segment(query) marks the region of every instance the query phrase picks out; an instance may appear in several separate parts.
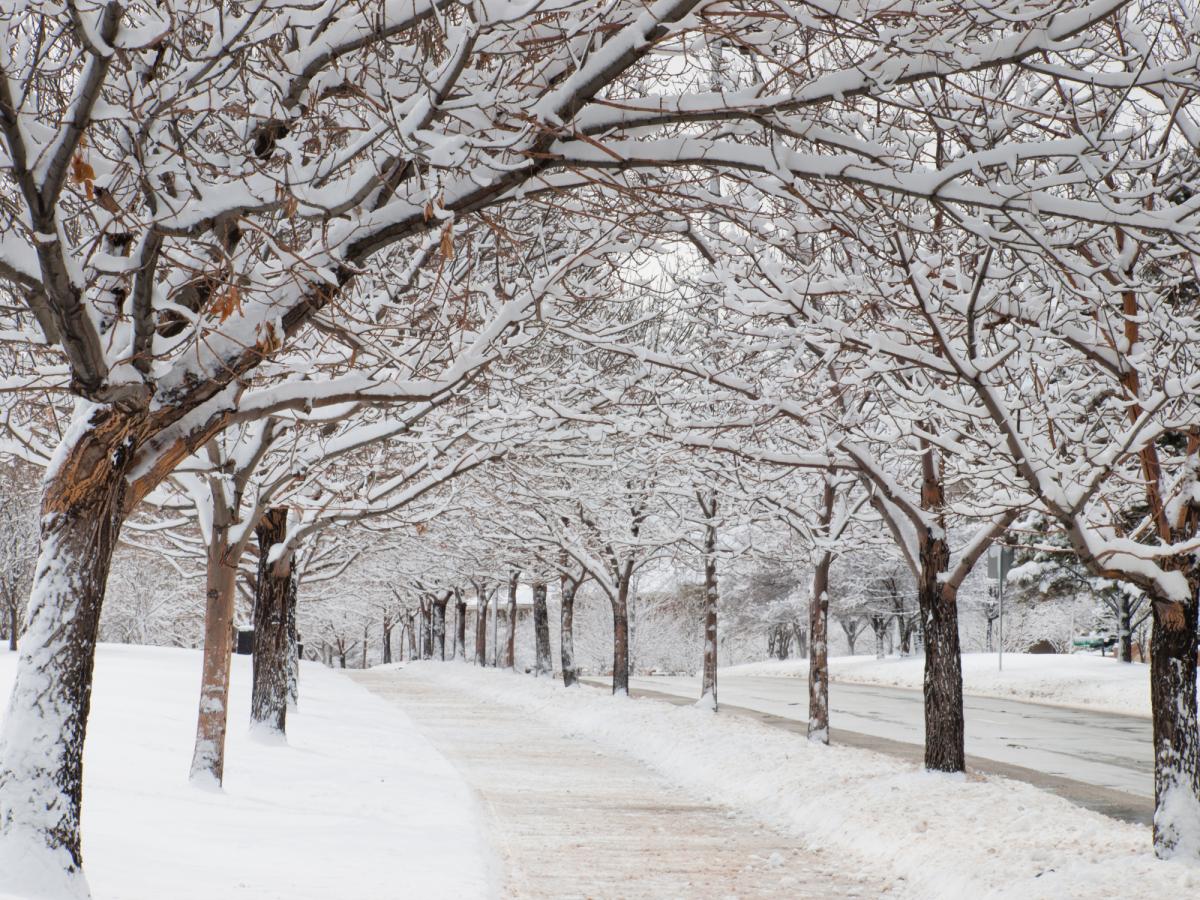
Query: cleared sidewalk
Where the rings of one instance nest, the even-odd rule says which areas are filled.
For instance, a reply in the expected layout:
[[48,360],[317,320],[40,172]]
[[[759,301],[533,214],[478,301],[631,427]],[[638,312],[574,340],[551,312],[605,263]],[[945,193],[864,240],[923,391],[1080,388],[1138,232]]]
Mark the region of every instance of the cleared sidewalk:
[[391,669],[353,674],[355,680],[404,709],[429,740],[454,764],[479,796],[500,868],[503,898],[727,898],[862,898],[883,896],[884,888],[836,871],[837,855],[801,851],[793,840],[716,804],[697,799],[676,788],[637,760],[605,749],[593,741],[527,718],[517,708],[486,703],[424,671]]

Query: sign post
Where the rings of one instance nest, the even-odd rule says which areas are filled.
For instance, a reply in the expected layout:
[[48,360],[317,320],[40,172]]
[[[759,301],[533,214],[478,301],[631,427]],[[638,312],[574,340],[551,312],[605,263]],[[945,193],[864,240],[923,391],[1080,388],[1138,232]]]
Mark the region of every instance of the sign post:
[[1004,597],[1005,583],[1008,572],[1011,568],[1014,556],[1014,548],[993,544],[988,557],[988,576],[998,581],[997,593],[999,609],[998,620],[998,670],[1003,671],[1004,613]]

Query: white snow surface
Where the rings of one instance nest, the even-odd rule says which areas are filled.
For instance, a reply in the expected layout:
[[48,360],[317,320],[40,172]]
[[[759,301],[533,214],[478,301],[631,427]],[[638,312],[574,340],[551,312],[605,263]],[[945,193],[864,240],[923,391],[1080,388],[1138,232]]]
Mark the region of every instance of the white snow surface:
[[[968,653],[962,655],[964,691],[972,695],[1018,699],[1033,702],[1150,717],[1149,666],[1141,663],[1123,664],[1113,658],[1089,654],[1004,654],[1002,671],[998,671],[996,653]],[[829,658],[830,681],[839,683],[890,686],[921,690],[923,685],[924,660],[921,656],[877,658],[860,655]],[[785,661],[771,660],[721,668],[721,672],[740,675],[794,677],[806,678],[808,669],[808,659],[790,659]]]
[[964,898],[1126,898],[1183,897],[1200,890],[1200,866],[1154,859],[1149,828],[1116,821],[1025,784],[997,778],[932,774],[893,758],[853,748],[827,747],[741,717],[724,717],[694,706],[681,707],[647,698],[612,697],[588,687],[564,688],[558,683],[458,664],[417,663],[423,674],[449,680],[486,703],[507,703],[570,734],[582,735],[640,759],[694,794],[755,816],[795,836],[800,845],[844,854],[846,867],[892,873],[891,897],[956,900]]
[[[84,766],[83,847],[85,870],[94,900],[237,900],[312,900],[342,897],[370,900],[399,897],[470,898],[494,896],[495,877],[474,796],[452,766],[432,747],[403,712],[340,675],[315,664],[302,663],[300,710],[288,714],[288,741],[255,738],[249,730],[250,658],[234,656],[224,789],[200,788],[188,783],[202,660],[198,651],[102,644],[98,649]],[[7,698],[13,682],[18,654],[0,650],[0,697]],[[12,873],[0,872],[0,898],[28,897],[28,888],[13,895]]]

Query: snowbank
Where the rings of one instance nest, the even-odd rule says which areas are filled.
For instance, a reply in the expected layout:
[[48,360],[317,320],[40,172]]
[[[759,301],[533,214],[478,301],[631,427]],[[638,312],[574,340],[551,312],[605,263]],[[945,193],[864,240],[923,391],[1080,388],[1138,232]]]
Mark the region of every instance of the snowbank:
[[[1150,710],[1149,666],[1140,664],[1121,664],[1113,658],[1086,654],[1004,654],[1003,671],[997,671],[997,656],[993,653],[971,653],[962,655],[965,692],[975,695],[1015,699],[1149,717]],[[891,686],[921,690],[923,683],[923,657],[877,659],[867,656],[830,657],[831,680],[835,682]],[[808,661],[803,659],[781,661],[773,660],[722,668],[722,672],[739,675],[807,677]]]
[[[402,712],[338,674],[306,663],[301,673],[301,710],[288,716],[289,743],[265,743],[249,735],[250,659],[234,656],[230,723],[224,791],[192,787],[188,782],[200,672],[199,652],[103,644],[99,649],[85,760],[83,843],[86,870],[95,900],[237,900],[315,900],[341,896],[367,900],[398,897],[465,898],[490,896],[492,882],[479,820],[469,788]],[[0,651],[0,717],[5,709],[15,670],[16,654]],[[0,872],[1,897],[6,875]]]
[[803,845],[836,854],[845,868],[886,873],[894,882],[894,896],[918,898],[1093,898],[1101,896],[1132,898],[1183,896],[1200,889],[1200,867],[1154,859],[1149,829],[1117,822],[1027,785],[1004,780],[930,774],[892,758],[850,748],[816,746],[793,735],[738,717],[723,717],[695,707],[679,707],[654,700],[615,698],[587,689],[564,689],[558,683],[460,665],[417,663],[417,675],[442,680],[485,701],[513,705],[542,721],[634,755],[693,793],[756,816],[796,836]]

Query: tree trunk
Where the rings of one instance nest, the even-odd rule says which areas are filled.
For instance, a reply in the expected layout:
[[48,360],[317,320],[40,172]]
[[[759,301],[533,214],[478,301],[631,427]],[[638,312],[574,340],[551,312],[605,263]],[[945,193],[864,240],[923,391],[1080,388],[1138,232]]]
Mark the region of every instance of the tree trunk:
[[778,624],[772,627],[772,654],[781,661],[786,660],[789,656],[792,638],[791,633],[787,626],[783,624]]
[[792,632],[797,650],[797,655],[802,658],[807,658],[809,654],[808,636],[807,631],[798,621],[792,623]]
[[940,575],[948,568],[949,550],[945,540],[925,535],[920,548],[921,576],[918,585],[918,600],[925,626],[924,714],[925,722],[925,764],[927,769],[950,772],[965,771],[964,730],[961,658],[955,589],[940,583]]
[[361,669],[365,670],[368,666],[369,636],[369,624],[364,624],[364,629],[362,643],[362,650]]
[[828,657],[828,599],[829,573],[833,554],[823,552],[814,571],[809,606],[809,632],[810,636],[808,685],[809,689],[809,712],[807,733],[809,740],[824,744],[829,744]]
[[707,506],[702,496],[700,505],[707,517],[704,541],[704,634],[701,703],[710,705],[714,712],[718,707],[717,695],[718,603],[718,591],[716,549],[717,530],[714,517],[716,513],[716,496],[710,494]]
[[517,609],[517,600],[519,584],[519,572],[514,572],[510,578],[508,596],[504,661],[504,667],[511,670],[515,667],[515,648]]
[[1131,620],[1132,614],[1130,598],[1122,592],[1118,600],[1118,655],[1121,662],[1132,663],[1132,633]]
[[483,587],[479,586],[477,590],[477,600],[475,630],[475,664],[481,667],[486,667],[487,659],[486,655],[487,639],[487,613],[489,600]]
[[[83,751],[90,700],[97,629],[112,555],[124,517],[125,476],[131,457],[130,423],[107,407],[96,407],[73,444],[64,444],[42,497],[40,551],[35,571],[13,690],[0,735],[0,867],[5,889],[17,895],[34,895],[39,890],[87,894],[81,868],[80,824]],[[19,881],[18,872],[37,873],[29,884]],[[61,884],[48,884],[50,877],[61,877]]]
[[535,676],[552,676],[553,672],[549,628],[547,598],[547,584],[543,581],[537,581],[532,585],[533,603],[533,613],[536,649]]
[[501,609],[500,598],[497,596],[493,605],[491,614],[492,628],[492,667],[498,668],[502,665],[501,652],[500,629]]
[[382,630],[382,644],[383,664],[392,664],[391,631],[391,626],[384,622]]
[[9,622],[9,627],[8,640],[9,650],[14,652],[18,650],[19,618],[19,610],[16,604],[9,608],[8,614]]
[[288,599],[287,637],[288,641],[287,658],[287,703],[289,710],[295,711],[298,706],[298,701],[300,650],[300,638],[297,625],[297,612],[300,575],[295,569],[295,562],[293,558],[293,568]]
[[575,685],[578,679],[578,671],[575,661],[573,643],[573,610],[578,584],[573,580],[564,576],[561,581],[560,640],[560,650],[562,673],[564,686],[569,687]]
[[625,589],[622,584],[618,597],[613,604],[614,627],[613,632],[613,661],[612,690],[613,694],[629,695],[629,639]]
[[1189,579],[1190,599],[1185,605],[1151,596],[1153,621],[1151,639],[1151,694],[1155,759],[1154,774],[1155,780],[1154,848],[1160,859],[1178,855],[1192,860],[1200,853],[1200,725],[1197,718],[1197,585],[1200,575],[1197,568]]
[[[827,550],[821,554],[814,570],[809,603],[809,713],[807,735],[810,741],[829,744],[828,655],[828,640],[829,576],[834,554]],[[821,509],[818,518],[818,524],[824,536],[829,537],[837,496],[832,476],[826,473],[823,485]]]
[[259,549],[254,614],[253,680],[251,710],[251,723],[284,735],[286,731],[289,657],[290,653],[288,620],[295,583],[290,559],[281,559],[273,563],[269,559],[273,547],[286,537],[287,508],[273,507],[265,513],[255,530]]
[[227,721],[235,600],[236,561],[231,559],[232,548],[229,543],[229,525],[227,517],[217,515],[213,522],[206,569],[207,591],[201,690],[196,738],[190,776],[194,780],[210,780],[218,785],[222,783]]
[[456,627],[454,641],[454,658],[465,662],[465,643],[467,607],[460,591],[455,590],[456,606]]
[[340,669],[347,669],[347,658],[345,652],[340,652],[339,655]]
[[439,660],[445,661],[446,609],[449,598],[448,593],[444,598],[434,601],[433,608],[434,617],[433,622],[433,636],[435,651]]

